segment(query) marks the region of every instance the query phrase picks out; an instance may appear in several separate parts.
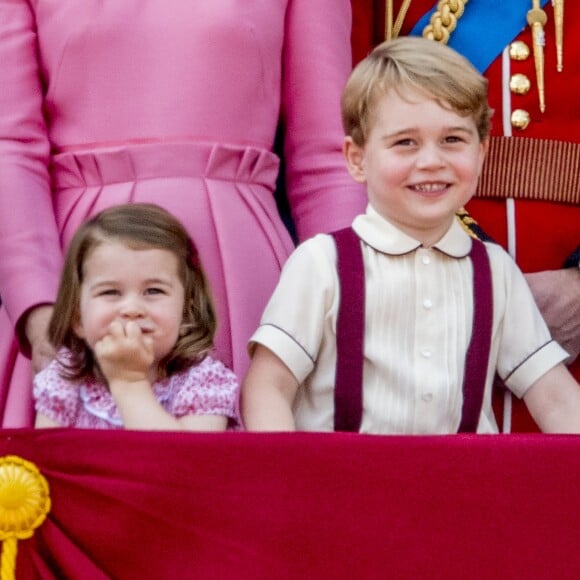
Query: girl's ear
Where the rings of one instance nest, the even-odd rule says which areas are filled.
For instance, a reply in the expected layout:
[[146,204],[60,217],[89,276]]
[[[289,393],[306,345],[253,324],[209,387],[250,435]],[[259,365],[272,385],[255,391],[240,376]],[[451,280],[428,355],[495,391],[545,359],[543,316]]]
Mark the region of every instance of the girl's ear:
[[346,136],[343,145],[343,154],[346,160],[348,170],[354,180],[360,183],[366,183],[366,178],[364,170],[364,149],[353,141],[352,137]]
[[79,316],[77,315],[76,314],[72,323],[72,329],[75,335],[79,338],[84,340],[85,336],[84,329]]
[[182,319],[179,329],[179,337],[181,338],[185,336],[191,332],[194,325],[193,322],[191,313],[192,307],[192,299],[189,302],[189,308],[185,308]]

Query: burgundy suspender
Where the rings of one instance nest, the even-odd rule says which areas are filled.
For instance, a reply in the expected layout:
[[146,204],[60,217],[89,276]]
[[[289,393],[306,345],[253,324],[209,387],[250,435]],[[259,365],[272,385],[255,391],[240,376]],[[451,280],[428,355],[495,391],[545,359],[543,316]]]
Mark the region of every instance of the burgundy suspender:
[[337,268],[340,286],[340,299],[337,323],[337,358],[336,363],[334,431],[359,432],[362,415],[362,393],[364,350],[365,282],[363,256],[359,238],[350,227],[333,233],[337,249]]
[[[334,431],[359,431],[362,418],[362,386],[363,382],[365,293],[364,270],[361,242],[352,228],[346,228],[333,233],[337,250],[337,268],[341,294],[337,322],[337,353],[334,403],[335,407]],[[463,406],[459,432],[476,432],[484,394],[491,339],[493,313],[492,284],[489,260],[484,244],[474,238],[470,254],[474,275],[474,309],[472,337],[467,351],[463,387]]]
[[491,342],[493,314],[493,291],[489,258],[483,242],[473,238],[472,246],[469,256],[472,261],[473,271],[473,291],[474,308],[472,330],[472,335],[466,356],[464,372],[462,415],[458,433],[476,432],[483,400]]

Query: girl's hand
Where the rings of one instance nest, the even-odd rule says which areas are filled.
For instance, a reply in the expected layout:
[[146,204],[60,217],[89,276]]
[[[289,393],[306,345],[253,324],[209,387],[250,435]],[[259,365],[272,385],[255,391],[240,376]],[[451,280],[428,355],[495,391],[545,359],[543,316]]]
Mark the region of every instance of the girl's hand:
[[151,337],[144,335],[136,322],[130,321],[123,326],[122,322],[116,321],[110,325],[110,333],[95,344],[95,355],[102,372],[109,383],[116,382],[134,383],[148,380],[149,374],[154,361],[153,341]]

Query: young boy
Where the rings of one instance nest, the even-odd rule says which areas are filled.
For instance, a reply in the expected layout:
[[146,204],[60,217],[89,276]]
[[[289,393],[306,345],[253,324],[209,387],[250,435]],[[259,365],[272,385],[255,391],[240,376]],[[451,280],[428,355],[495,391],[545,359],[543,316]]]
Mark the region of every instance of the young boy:
[[[343,94],[344,153],[351,174],[357,182],[366,183],[369,202],[367,212],[353,220],[357,251],[362,254],[364,289],[357,300],[351,289],[359,277],[352,257],[338,256],[334,237],[320,234],[298,247],[285,266],[277,288],[249,345],[253,359],[242,389],[242,414],[248,430],[359,430],[364,433],[443,434],[460,431],[499,432],[491,406],[491,389],[496,371],[516,395],[523,398],[543,432],[580,432],[580,388],[562,363],[567,354],[551,337],[520,271],[500,246],[471,239],[454,215],[474,194],[488,144],[490,111],[487,102],[487,81],[459,54],[440,43],[409,37],[381,44],[353,71]],[[364,304],[364,340],[352,331],[360,305]]]

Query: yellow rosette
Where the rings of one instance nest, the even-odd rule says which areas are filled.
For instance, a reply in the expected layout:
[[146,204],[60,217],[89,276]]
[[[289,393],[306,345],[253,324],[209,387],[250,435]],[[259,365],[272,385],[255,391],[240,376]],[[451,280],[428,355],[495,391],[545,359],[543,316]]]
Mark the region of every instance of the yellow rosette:
[[6,580],[15,578],[15,570],[18,539],[24,539],[29,538],[34,534],[34,530],[43,523],[51,507],[49,488],[47,481],[34,464],[19,457],[9,455],[0,458],[0,539],[3,543],[0,565],[0,580]]

